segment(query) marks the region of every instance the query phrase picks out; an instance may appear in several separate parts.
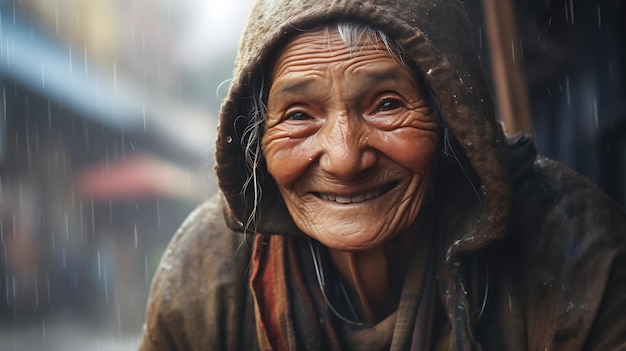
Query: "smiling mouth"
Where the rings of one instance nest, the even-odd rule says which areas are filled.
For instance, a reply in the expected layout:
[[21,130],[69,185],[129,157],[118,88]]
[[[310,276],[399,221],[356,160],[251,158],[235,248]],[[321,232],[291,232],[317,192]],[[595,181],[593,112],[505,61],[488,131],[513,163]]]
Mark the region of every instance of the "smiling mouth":
[[390,190],[398,184],[394,182],[372,191],[362,194],[350,197],[330,194],[320,193],[315,194],[320,198],[329,201],[333,201],[341,204],[358,203],[378,197],[384,194]]

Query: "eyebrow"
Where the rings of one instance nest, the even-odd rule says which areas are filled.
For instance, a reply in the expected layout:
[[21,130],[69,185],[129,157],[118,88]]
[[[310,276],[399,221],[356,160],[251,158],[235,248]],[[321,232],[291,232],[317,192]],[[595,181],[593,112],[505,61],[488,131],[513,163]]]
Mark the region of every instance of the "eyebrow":
[[400,73],[398,69],[388,69],[379,71],[372,72],[368,72],[361,75],[360,78],[369,81],[381,82],[388,81],[394,81],[398,82],[402,81],[406,81],[405,77]]
[[306,79],[306,80],[280,86],[280,88],[277,92],[277,94],[281,95],[288,94],[297,94],[308,91],[314,82],[312,79]]

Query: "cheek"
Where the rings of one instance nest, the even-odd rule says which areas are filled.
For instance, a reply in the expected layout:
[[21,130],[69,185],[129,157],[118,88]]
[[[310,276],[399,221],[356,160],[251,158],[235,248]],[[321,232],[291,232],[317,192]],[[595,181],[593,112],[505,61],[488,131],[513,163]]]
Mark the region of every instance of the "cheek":
[[292,184],[310,165],[314,157],[314,149],[312,144],[311,138],[290,138],[288,137],[274,138],[274,133],[269,132],[262,138],[262,148],[268,171],[279,185],[284,186]]
[[376,138],[382,142],[375,147],[400,166],[410,170],[414,173],[423,174],[429,170],[433,163],[437,145],[437,135],[434,131],[424,130],[419,130],[411,128],[405,128],[391,132],[383,138]]

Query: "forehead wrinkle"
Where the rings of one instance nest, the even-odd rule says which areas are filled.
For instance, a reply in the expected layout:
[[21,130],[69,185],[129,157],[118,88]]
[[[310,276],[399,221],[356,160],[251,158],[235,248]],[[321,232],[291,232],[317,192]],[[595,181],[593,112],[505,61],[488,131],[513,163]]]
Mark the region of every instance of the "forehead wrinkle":
[[[335,83],[330,77],[346,79],[350,76],[357,76],[359,81],[368,83],[366,84],[392,82],[415,84],[402,75],[402,71],[407,70],[413,76],[412,72],[405,66],[397,62],[380,43],[373,43],[363,40],[356,55],[347,47],[338,34],[329,35],[322,32],[315,35],[311,33],[306,33],[296,37],[286,45],[277,57],[271,78],[272,82],[270,90],[274,90],[276,94],[300,95],[309,93],[318,89],[317,85],[324,83]],[[378,66],[381,62],[384,62],[382,67]]]
[[298,81],[294,83],[290,83],[279,85],[279,90],[275,94],[284,95],[295,95],[302,94],[310,90],[313,83],[310,79],[305,81]]
[[292,67],[285,67],[277,72],[272,78],[272,83],[270,89],[270,94],[287,95],[292,95],[305,94],[316,89],[316,85],[326,80],[327,70],[313,69],[308,66],[298,68]]
[[290,66],[290,62],[304,60],[319,60],[319,64],[337,62],[348,62],[354,59],[358,60],[370,56],[382,56],[392,58],[383,43],[377,42],[373,42],[367,38],[362,38],[356,49],[354,48],[348,48],[337,32],[321,31],[314,31],[301,34],[295,37],[283,47],[274,63],[274,67],[273,71],[275,77],[278,73],[276,69]]
[[348,48],[333,52],[328,51],[326,48],[322,50],[314,50],[310,47],[294,48],[292,50],[286,51],[281,54],[276,61],[272,75],[277,76],[292,72],[307,71],[312,70],[310,71],[318,70],[324,66],[338,61],[342,62],[346,61],[343,56],[348,56]]
[[408,79],[406,75],[402,74],[403,67],[396,66],[394,67],[389,67],[384,69],[370,70],[364,70],[360,73],[361,69],[358,69],[359,72],[354,73],[359,75],[357,75],[359,81],[365,84],[376,84],[381,85],[387,83],[403,84],[407,84],[413,87],[416,83],[413,77],[411,72]]

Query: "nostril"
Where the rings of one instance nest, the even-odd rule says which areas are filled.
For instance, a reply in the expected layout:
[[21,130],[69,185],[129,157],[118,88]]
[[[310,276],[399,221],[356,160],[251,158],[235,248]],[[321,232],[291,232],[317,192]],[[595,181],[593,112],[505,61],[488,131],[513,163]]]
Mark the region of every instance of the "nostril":
[[363,169],[368,168],[369,168],[373,166],[377,163],[378,157],[377,152],[370,148],[368,148],[363,151],[363,155],[361,159]]

